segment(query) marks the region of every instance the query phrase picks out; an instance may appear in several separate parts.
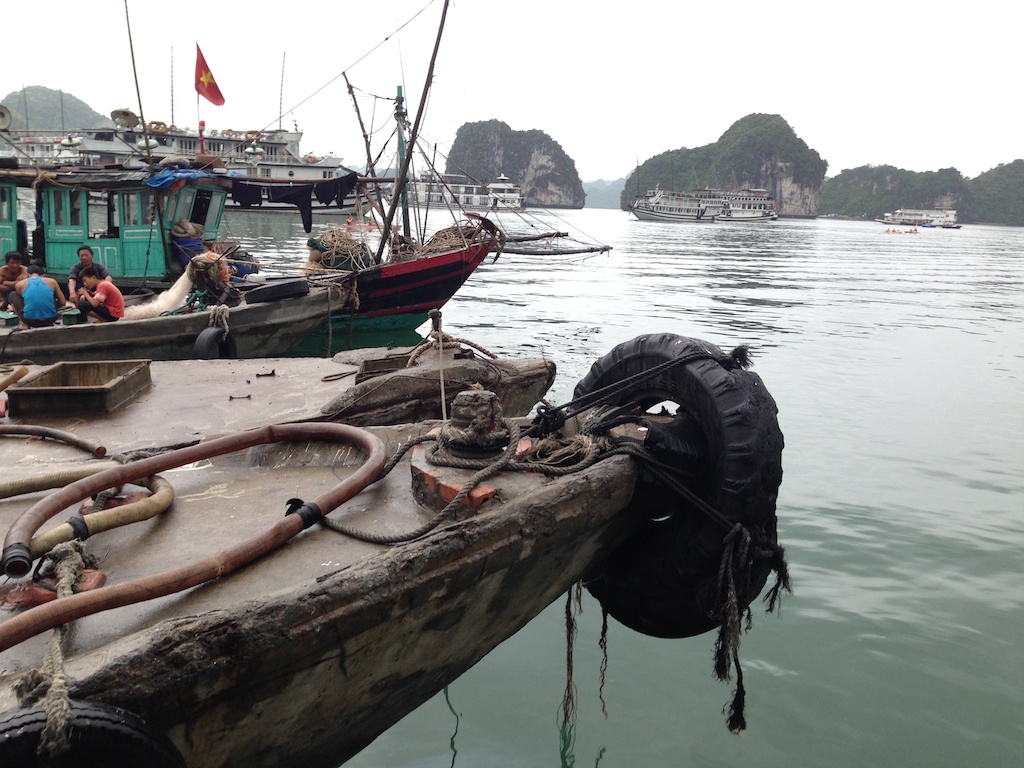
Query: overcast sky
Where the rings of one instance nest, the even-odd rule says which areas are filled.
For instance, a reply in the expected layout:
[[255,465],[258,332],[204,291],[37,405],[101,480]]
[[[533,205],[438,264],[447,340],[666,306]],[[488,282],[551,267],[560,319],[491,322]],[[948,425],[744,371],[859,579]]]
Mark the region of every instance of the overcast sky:
[[[829,163],[828,176],[865,164],[889,164],[918,172],[954,167],[969,177],[1024,156],[1018,87],[1021,12],[1016,6],[982,0],[959,6],[932,2],[762,2],[702,3],[589,0],[451,0],[422,135],[445,154],[462,123],[497,118],[516,130],[541,130],[556,140],[573,160],[583,181],[624,177],[640,162],[664,151],[713,143],[737,120],[751,113],[780,114],[804,141]],[[244,130],[277,127],[282,109],[284,127],[300,126],[305,151],[340,154],[348,165],[363,165],[366,153],[341,72],[363,93],[391,98],[400,84],[417,110],[443,0],[302,0],[248,4],[218,0],[129,1],[121,0],[49,0],[43,26],[29,4],[4,5],[5,30],[18,24],[23,33],[5,35],[0,97],[31,84],[69,92],[103,114],[122,107],[140,112],[129,42],[129,21],[143,117],[184,126]],[[200,46],[227,102],[220,108],[197,100],[194,88],[195,44]],[[361,97],[364,120],[388,131],[389,102]]]

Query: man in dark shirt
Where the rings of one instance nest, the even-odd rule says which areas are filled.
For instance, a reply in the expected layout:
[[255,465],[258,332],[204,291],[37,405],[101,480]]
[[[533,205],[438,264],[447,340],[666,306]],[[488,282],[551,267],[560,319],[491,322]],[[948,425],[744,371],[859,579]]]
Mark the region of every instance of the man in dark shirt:
[[91,247],[83,244],[78,250],[79,263],[72,265],[69,273],[68,288],[68,300],[77,304],[78,300],[90,298],[90,294],[84,287],[80,277],[80,271],[87,267],[93,267],[101,281],[112,281],[107,268],[101,263],[94,261],[94,253]]

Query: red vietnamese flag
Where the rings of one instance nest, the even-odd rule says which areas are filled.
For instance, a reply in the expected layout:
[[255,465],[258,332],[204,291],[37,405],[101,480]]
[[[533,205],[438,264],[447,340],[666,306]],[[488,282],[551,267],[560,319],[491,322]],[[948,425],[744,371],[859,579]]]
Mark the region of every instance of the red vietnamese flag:
[[197,43],[197,54],[195,78],[195,86],[197,93],[204,97],[213,104],[219,106],[224,104],[225,100],[212,74]]

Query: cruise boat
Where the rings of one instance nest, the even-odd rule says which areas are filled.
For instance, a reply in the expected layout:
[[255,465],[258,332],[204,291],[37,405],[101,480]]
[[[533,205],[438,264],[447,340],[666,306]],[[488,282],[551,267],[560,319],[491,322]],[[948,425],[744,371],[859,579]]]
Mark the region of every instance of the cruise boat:
[[713,223],[729,204],[719,195],[704,194],[713,190],[704,190],[682,193],[663,190],[659,186],[649,191],[643,196],[636,199],[629,209],[640,221],[659,221],[700,222]]
[[757,223],[777,220],[777,213],[774,200],[770,197],[766,189],[748,188],[735,192],[722,192],[718,193],[727,203],[726,207],[718,217],[716,221],[728,223]]
[[505,174],[501,174],[492,182],[479,182],[464,174],[438,174],[426,176],[409,184],[410,203],[433,207],[445,207],[467,211],[485,212],[490,211],[522,211],[523,203],[520,186],[514,183]]
[[928,228],[961,228],[957,221],[957,211],[948,209],[938,210],[910,209],[899,209],[890,213],[885,213],[882,217],[878,217],[874,220],[887,225],[908,226],[916,226]]
[[199,128],[182,128],[159,121],[150,121],[144,125],[134,113],[122,108],[110,114],[115,126],[66,132],[34,130],[7,131],[7,138],[21,165],[121,166],[132,170],[179,158],[191,164],[203,159],[212,167],[223,167],[239,175],[262,180],[319,181],[347,175],[351,170],[342,165],[342,158],[334,155],[318,156],[300,149],[303,133],[298,130],[273,129],[259,130],[207,129],[204,121],[199,121]]

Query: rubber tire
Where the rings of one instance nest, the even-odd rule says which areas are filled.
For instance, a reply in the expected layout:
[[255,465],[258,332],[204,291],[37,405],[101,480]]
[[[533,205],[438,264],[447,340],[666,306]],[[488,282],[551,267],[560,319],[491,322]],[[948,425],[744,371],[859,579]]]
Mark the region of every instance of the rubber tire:
[[247,290],[244,295],[247,304],[274,301],[308,295],[310,290],[308,282],[303,278],[296,278],[272,283]]
[[[134,768],[141,765],[147,768],[186,768],[185,760],[165,734],[153,728],[136,715],[111,705],[73,700],[69,750],[60,757],[59,764],[64,768]],[[35,753],[46,721],[46,714],[41,707],[29,709],[17,709],[0,714],[0,765],[22,768],[46,765],[45,761]]]
[[192,359],[237,359],[237,347],[234,337],[219,326],[212,326],[203,330],[197,338],[194,344],[191,356]]
[[[580,397],[672,359],[692,355],[700,357],[627,387],[612,398],[614,406],[635,402],[644,410],[668,400],[680,406],[670,431],[694,452],[685,469],[691,473],[686,487],[733,523],[742,522],[760,542],[777,542],[776,501],[782,477],[781,453],[785,442],[777,420],[777,406],[756,373],[720,364],[727,357],[721,349],[710,343],[671,334],[651,334],[620,344],[598,361],[576,387],[573,397]],[[670,491],[651,475],[643,474],[628,511],[640,519],[634,533],[601,566],[583,580],[608,613],[635,631],[658,637],[689,637],[717,628],[718,572],[726,531]],[[743,606],[756,599],[772,569],[763,559],[754,566],[748,593],[740,596]]]

